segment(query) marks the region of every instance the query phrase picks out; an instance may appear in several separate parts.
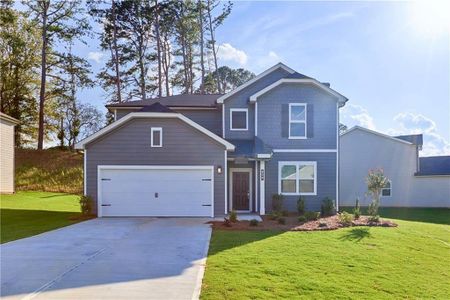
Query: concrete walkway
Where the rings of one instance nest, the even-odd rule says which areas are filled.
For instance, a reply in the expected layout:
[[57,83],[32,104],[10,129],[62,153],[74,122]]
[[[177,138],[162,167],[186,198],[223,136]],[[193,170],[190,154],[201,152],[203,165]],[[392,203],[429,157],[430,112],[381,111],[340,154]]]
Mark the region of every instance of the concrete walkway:
[[208,219],[184,218],[104,218],[81,223],[32,237],[1,245],[1,296],[5,299],[170,299],[195,299],[199,296],[211,231],[210,226],[205,224]]

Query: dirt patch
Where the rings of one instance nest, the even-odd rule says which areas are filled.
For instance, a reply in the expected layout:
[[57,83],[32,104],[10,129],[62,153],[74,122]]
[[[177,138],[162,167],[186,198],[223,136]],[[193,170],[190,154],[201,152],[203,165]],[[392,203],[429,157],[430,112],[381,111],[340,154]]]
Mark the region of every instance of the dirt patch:
[[286,224],[280,224],[278,220],[273,220],[268,216],[262,216],[263,222],[258,222],[257,226],[251,226],[249,221],[240,221],[230,224],[231,226],[227,225],[226,222],[220,221],[212,221],[207,223],[212,224],[213,229],[228,230],[241,230],[245,231],[252,230],[270,230],[293,231],[313,231],[334,230],[347,227],[356,226],[392,227],[398,227],[396,223],[386,220],[379,219],[379,222],[369,222],[369,218],[366,216],[362,216],[358,219],[353,221],[351,226],[345,226],[340,223],[338,215],[327,217],[317,219],[319,220],[310,221],[302,223],[298,222],[298,216],[291,215],[284,218]]

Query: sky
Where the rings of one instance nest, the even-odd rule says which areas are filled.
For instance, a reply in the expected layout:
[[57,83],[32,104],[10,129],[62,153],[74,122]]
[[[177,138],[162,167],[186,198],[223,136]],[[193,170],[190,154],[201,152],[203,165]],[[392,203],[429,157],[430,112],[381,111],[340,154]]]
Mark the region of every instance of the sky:
[[[232,12],[217,32],[220,65],[245,68],[257,74],[279,62],[284,63],[298,72],[331,84],[331,87],[347,97],[349,101],[340,113],[341,122],[350,127],[358,125],[391,135],[424,133],[424,144],[421,156],[450,155],[450,38],[450,1],[426,2],[343,2],[257,1],[249,2],[239,1],[234,3]],[[94,38],[85,45],[77,45],[76,52],[89,60],[95,73],[102,68],[108,54],[99,50],[98,41]],[[80,92],[81,100],[95,105],[104,111],[105,95],[100,86]]]

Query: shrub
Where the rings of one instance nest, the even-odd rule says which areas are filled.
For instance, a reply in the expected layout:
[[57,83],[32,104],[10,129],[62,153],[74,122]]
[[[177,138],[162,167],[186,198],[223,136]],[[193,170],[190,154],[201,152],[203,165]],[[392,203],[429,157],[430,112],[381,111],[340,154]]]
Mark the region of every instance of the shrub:
[[352,225],[353,215],[349,213],[344,211],[344,212],[339,214],[339,222],[344,226],[350,226]]
[[307,211],[304,216],[306,217],[307,221],[311,221],[319,219],[320,215],[320,212]]
[[283,195],[279,194],[276,194],[272,195],[272,207],[273,211],[278,212],[280,212],[282,210],[283,204]]
[[359,199],[358,197],[356,200],[355,206],[353,210],[354,217],[355,219],[359,219],[359,218],[361,214]]
[[283,210],[281,213],[283,217],[285,217],[289,216],[289,212],[287,210]]
[[280,217],[279,219],[278,217],[278,223],[284,225],[286,224],[286,219],[284,217]]
[[303,215],[302,215],[298,217],[298,222],[301,223],[305,223],[307,220],[305,216]]
[[237,221],[237,215],[236,211],[231,211],[229,215],[229,220],[234,223],[238,222]]
[[328,197],[325,197],[322,202],[321,209],[321,215],[324,216],[330,216],[335,214],[335,211],[334,200]]
[[227,227],[232,227],[232,224],[229,219],[225,218],[224,219],[223,225]]
[[270,219],[273,220],[277,220],[280,216],[281,218],[281,213],[276,211],[273,211],[269,216]]
[[252,226],[258,226],[259,222],[258,220],[254,219],[250,220],[250,221],[249,225]]
[[298,200],[297,201],[297,210],[299,214],[299,215],[303,215],[305,212],[305,202],[304,197],[300,196]]
[[368,221],[371,223],[378,223],[380,218],[379,215],[371,215],[370,217],[369,215]]
[[84,195],[82,196],[80,196],[79,202],[82,215],[92,215],[93,201],[92,197]]

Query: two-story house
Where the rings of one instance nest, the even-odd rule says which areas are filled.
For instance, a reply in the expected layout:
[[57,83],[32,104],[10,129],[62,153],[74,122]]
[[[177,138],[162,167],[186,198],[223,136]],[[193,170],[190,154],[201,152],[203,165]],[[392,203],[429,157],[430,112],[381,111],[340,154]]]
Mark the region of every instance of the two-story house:
[[91,196],[97,204],[98,216],[224,216],[232,210],[239,212],[265,214],[271,211],[273,194],[283,194],[285,209],[294,210],[300,194],[305,196],[307,209],[318,210],[324,197],[335,199],[338,207],[339,108],[345,105],[347,98],[335,91],[327,84],[301,74],[280,63],[267,70],[236,89],[224,95],[180,95],[108,105],[108,109],[115,114],[115,122],[77,144],[77,149],[84,149],[85,194]]

